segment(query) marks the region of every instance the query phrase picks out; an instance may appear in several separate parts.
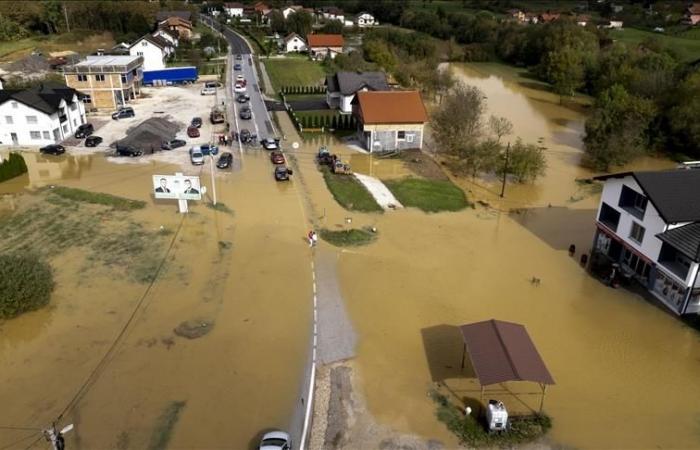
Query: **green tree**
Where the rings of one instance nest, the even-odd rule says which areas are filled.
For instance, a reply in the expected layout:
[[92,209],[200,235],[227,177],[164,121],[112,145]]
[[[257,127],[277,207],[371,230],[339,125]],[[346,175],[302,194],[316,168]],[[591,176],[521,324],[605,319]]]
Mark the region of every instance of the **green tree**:
[[270,13],[270,28],[273,33],[281,33],[283,34],[287,32],[287,23],[281,11],[276,9]]
[[44,24],[48,33],[57,33],[60,25],[63,25],[63,12],[61,4],[56,0],[43,1],[43,10],[41,16],[42,21]]
[[540,176],[545,174],[547,165],[543,149],[534,144],[525,144],[519,137],[509,150],[507,167],[505,167],[505,155],[501,158],[499,158],[502,163],[497,172],[502,175],[504,170],[510,175],[519,183],[534,182]]
[[321,29],[321,33],[334,34],[342,34],[344,30],[344,23],[339,20],[330,20],[325,23]]
[[29,33],[26,29],[16,22],[0,14],[0,41],[11,41],[23,39],[29,35]]
[[492,114],[489,118],[488,126],[493,135],[496,136],[497,141],[500,143],[502,137],[512,134],[513,130],[513,125],[511,121],[505,117],[499,117]]
[[395,54],[390,49],[385,41],[372,39],[364,42],[363,49],[365,56],[368,61],[373,62],[387,71],[391,72],[397,67],[397,60]]
[[0,319],[9,319],[25,312],[37,309],[47,304],[54,286],[51,268],[46,262],[40,260],[36,255],[15,255],[5,254],[0,256]]
[[700,72],[695,72],[686,78],[681,84],[675,96],[674,101],[675,105],[670,108],[668,115],[668,119],[671,136],[670,137],[671,144],[680,152],[690,155],[694,158],[700,158]]
[[313,21],[313,17],[307,12],[302,10],[300,11],[294,12],[288,15],[286,23],[287,23],[287,31],[296,33],[304,38],[311,32]]
[[543,60],[541,64],[541,69],[547,81],[552,84],[554,92],[560,96],[560,100],[563,96],[573,96],[576,90],[583,86],[584,80],[584,72],[582,52],[570,47],[565,47],[548,52]]
[[624,164],[648,150],[648,137],[649,127],[656,111],[654,104],[651,100],[639,98],[630,94],[623,86],[615,85],[598,95],[592,113],[587,120],[585,126],[586,133],[584,140],[586,154],[586,163],[597,170],[607,170],[612,166]]

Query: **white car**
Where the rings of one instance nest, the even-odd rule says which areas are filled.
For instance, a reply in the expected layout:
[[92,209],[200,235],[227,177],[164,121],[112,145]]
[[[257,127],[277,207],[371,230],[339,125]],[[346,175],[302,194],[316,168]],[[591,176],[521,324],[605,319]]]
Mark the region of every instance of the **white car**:
[[204,156],[200,147],[198,146],[194,146],[189,150],[191,162],[194,165],[203,165],[204,163]]
[[236,76],[236,80],[237,82],[241,82],[245,81],[245,79],[243,75],[239,74]]
[[288,433],[281,431],[273,431],[265,434],[263,437],[259,446],[259,450],[291,450],[291,441]]
[[237,93],[242,93],[246,91],[246,87],[244,85],[237,83],[236,83],[234,87],[234,92]]
[[262,140],[261,139],[261,144],[265,150],[279,150],[279,139],[275,139],[267,138]]
[[201,89],[201,95],[215,95],[216,93],[216,88],[214,87],[205,87]]

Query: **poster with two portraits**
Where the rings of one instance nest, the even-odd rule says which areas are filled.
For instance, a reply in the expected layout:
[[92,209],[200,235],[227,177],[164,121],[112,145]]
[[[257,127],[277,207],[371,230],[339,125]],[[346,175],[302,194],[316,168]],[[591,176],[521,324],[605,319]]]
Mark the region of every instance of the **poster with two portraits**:
[[201,200],[201,186],[199,176],[177,175],[153,175],[153,191],[156,199],[197,200]]

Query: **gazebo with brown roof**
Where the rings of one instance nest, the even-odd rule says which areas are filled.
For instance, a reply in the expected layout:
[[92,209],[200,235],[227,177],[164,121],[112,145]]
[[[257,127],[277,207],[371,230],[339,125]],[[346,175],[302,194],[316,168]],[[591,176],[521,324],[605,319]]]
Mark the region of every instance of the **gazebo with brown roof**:
[[484,386],[511,381],[528,381],[538,383],[542,389],[542,394],[540,404],[540,411],[542,410],[546,387],[555,383],[524,326],[519,324],[492,319],[485,321],[459,326],[463,336],[464,342],[461,368],[464,368],[465,358],[468,353],[475,373],[481,385],[481,393],[483,398]]

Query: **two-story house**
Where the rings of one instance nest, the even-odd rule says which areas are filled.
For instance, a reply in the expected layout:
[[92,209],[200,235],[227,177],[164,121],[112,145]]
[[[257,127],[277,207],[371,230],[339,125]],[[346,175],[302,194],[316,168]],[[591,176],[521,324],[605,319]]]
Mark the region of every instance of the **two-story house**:
[[141,56],[143,59],[143,70],[146,71],[160,70],[166,68],[166,59],[175,52],[174,47],[169,41],[162,37],[146,34],[132,43],[129,49],[129,54],[133,56]]
[[40,146],[57,143],[72,135],[78,126],[86,122],[85,109],[81,98],[83,94],[62,84],[47,82],[41,85],[24,90],[0,90],[0,143],[7,145],[23,145]]
[[283,48],[286,53],[295,52],[302,52],[307,50],[307,44],[297,33],[291,33],[282,40],[282,44]]
[[700,169],[677,169],[671,170],[648,172],[627,172],[595,177],[604,184],[596,223],[597,227],[593,245],[594,257],[600,255],[618,265],[622,276],[636,280],[676,314],[700,313],[700,280],[698,276],[700,261]]
[[84,60],[76,64],[63,68],[66,84],[70,87],[78,90],[85,94],[84,101],[87,109],[115,109],[129,102],[140,94],[141,82],[143,78],[143,57],[128,55],[105,55],[101,56],[89,56]]
[[193,27],[192,23],[188,20],[178,16],[172,16],[158,23],[158,28],[164,28],[177,33],[180,38],[188,40],[192,39],[193,33]]
[[159,28],[151,34],[154,36],[159,37],[165,40],[170,43],[172,47],[177,48],[179,45],[179,37],[177,32],[170,30],[166,28]]
[[377,71],[373,72],[355,72],[343,71],[326,77],[326,102],[331,109],[337,109],[342,113],[348,114],[352,113],[352,102],[357,92],[364,91],[386,91],[390,90],[385,73]]
[[332,60],[338,54],[343,52],[344,42],[344,37],[340,34],[309,34],[307,37],[307,42],[309,53],[312,59],[322,60],[329,56]]
[[357,138],[369,152],[383,152],[410,149],[418,149],[422,147],[424,130],[424,125],[428,120],[428,116],[420,95],[419,91],[359,91],[353,101],[354,113],[358,122]]

